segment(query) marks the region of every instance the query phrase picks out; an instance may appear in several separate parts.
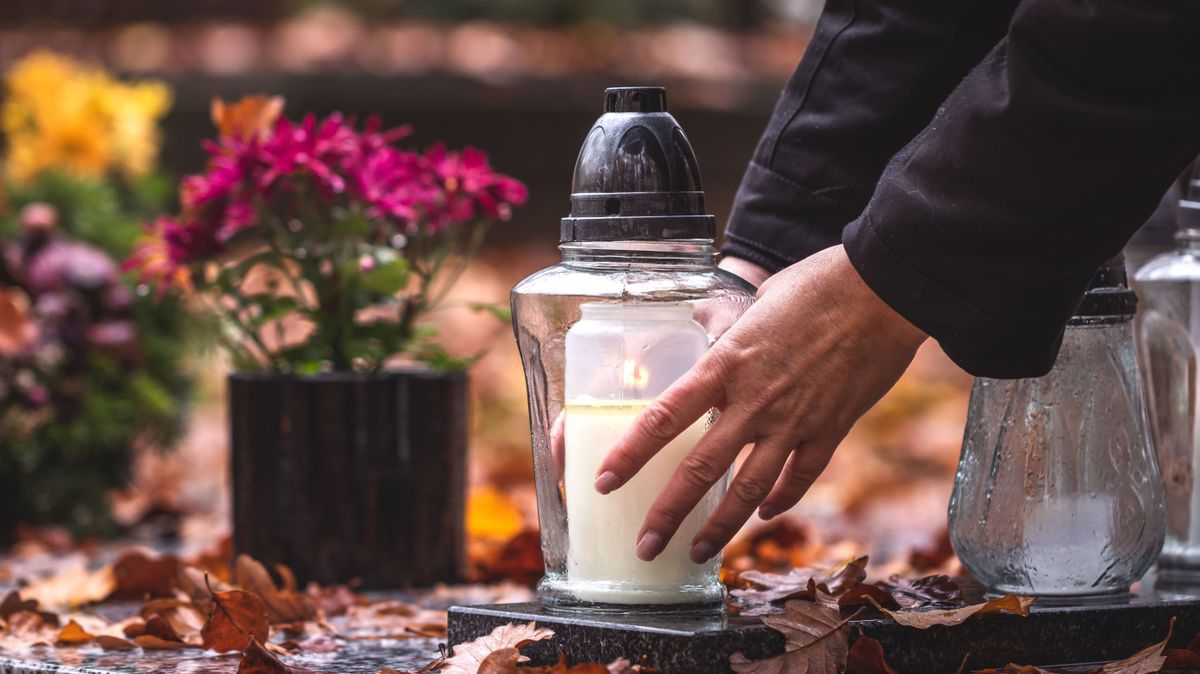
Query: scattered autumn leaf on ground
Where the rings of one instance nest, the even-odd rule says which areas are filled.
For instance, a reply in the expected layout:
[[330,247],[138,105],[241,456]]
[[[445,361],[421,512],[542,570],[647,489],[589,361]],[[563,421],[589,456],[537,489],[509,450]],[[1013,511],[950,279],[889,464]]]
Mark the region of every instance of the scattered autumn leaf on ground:
[[201,633],[203,646],[220,652],[245,651],[253,640],[264,644],[269,636],[270,626],[266,604],[255,594],[240,590],[214,593],[210,615],[202,628]]
[[300,623],[315,619],[318,613],[315,599],[294,590],[294,581],[290,581],[290,571],[284,577],[284,587],[277,586],[264,565],[246,555],[239,555],[235,564],[235,573],[236,583],[243,589],[259,596],[266,603],[271,624]]
[[848,655],[846,668],[847,674],[898,674],[895,670],[887,663],[882,646],[879,641],[865,636],[860,635],[850,647]]
[[505,648],[494,652],[485,659],[478,669],[478,674],[611,674],[609,667],[598,664],[581,664],[568,667],[565,655],[560,657],[559,662],[553,665],[537,667],[519,667],[517,663],[522,659],[518,648]]
[[962,590],[956,581],[949,576],[939,574],[912,580],[894,576],[878,584],[890,592],[902,608],[914,608],[936,604],[961,604],[963,600]]
[[494,652],[502,649],[511,648],[517,649],[529,643],[551,638],[555,633],[547,628],[539,628],[533,621],[526,624],[508,624],[499,626],[490,633],[467,643],[454,646],[451,657],[447,658],[442,669],[447,674],[477,674],[483,661]]
[[71,620],[63,628],[58,636],[57,643],[65,645],[77,645],[91,641],[95,637],[87,632],[75,620]]
[[787,600],[796,596],[808,596],[810,580],[833,596],[840,595],[844,590],[862,583],[866,578],[866,568],[868,557],[863,556],[849,559],[835,566],[826,569],[808,568],[796,568],[785,574],[750,571],[739,574],[739,579],[756,587],[733,590],[731,594],[739,601],[745,604],[767,603]]
[[786,640],[785,653],[774,657],[755,661],[749,660],[739,652],[730,657],[730,667],[739,674],[837,674],[843,671],[848,657],[849,621],[851,617],[842,618],[839,609],[801,601],[788,601],[783,614],[763,617],[763,622],[784,635]]
[[95,643],[106,650],[132,650],[137,648],[137,645],[131,641],[117,637],[106,635],[99,635],[95,637]]
[[879,605],[891,608],[900,608],[899,604],[890,592],[875,584],[858,584],[843,591],[837,598],[837,604],[842,607],[864,605],[868,604],[868,597]]
[[245,651],[237,669],[237,674],[295,674],[297,670],[284,664],[281,660],[260,645],[256,640],[252,639]]
[[113,565],[113,573],[115,584],[111,599],[141,600],[147,597],[158,598],[173,597],[175,582],[181,566],[178,558],[170,555],[159,557],[152,557],[140,551],[135,550],[123,553]]
[[1006,595],[980,604],[969,605],[961,608],[944,610],[907,610],[895,611],[887,609],[870,600],[877,608],[892,618],[899,624],[920,629],[927,629],[934,626],[952,626],[960,624],[973,616],[999,612],[1006,612],[1021,616],[1028,616],[1030,606],[1035,598],[1031,596],[1015,595]]

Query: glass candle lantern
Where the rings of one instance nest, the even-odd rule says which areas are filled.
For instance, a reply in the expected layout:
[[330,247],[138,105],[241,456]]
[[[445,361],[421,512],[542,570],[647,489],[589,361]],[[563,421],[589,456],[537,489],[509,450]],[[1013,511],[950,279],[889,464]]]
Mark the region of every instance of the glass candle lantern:
[[1194,163],[1177,210],[1176,248],[1151,259],[1134,276],[1145,304],[1138,322],[1138,342],[1150,405],[1153,434],[1166,494],[1168,517],[1166,540],[1158,561],[1157,588],[1164,590],[1176,590],[1194,594],[1200,591],[1200,425],[1200,403],[1197,399],[1197,355],[1200,342],[1200,162]]
[[755,289],[739,278],[715,267],[715,219],[706,212],[696,157],[676,120],[667,112],[665,90],[653,87],[609,89],[605,93],[605,112],[590,130],[576,163],[570,215],[562,220],[560,243],[563,261],[526,278],[512,292],[513,322],[526,376],[539,513],[546,574],[538,586],[538,597],[547,606],[561,608],[678,610],[723,604],[724,590],[719,580],[720,558],[696,565],[687,558],[691,540],[723,494],[725,481],[716,484],[688,516],[666,549],[651,563],[636,558],[636,536],[654,499],[705,430],[709,417],[700,418],[658,453],[632,480],[607,496],[593,488],[599,463],[640,412],[698,361],[712,342],[752,304]]
[[1150,568],[1162,545],[1166,522],[1163,489],[1153,449],[1131,325],[1137,298],[1126,286],[1123,258],[1118,257],[1103,266],[1067,327],[1054,369],[1044,377],[1013,380],[976,379],[972,390],[961,458],[950,504],[950,537],[962,564],[993,592],[1038,595],[1041,602],[1079,603],[1123,593]]

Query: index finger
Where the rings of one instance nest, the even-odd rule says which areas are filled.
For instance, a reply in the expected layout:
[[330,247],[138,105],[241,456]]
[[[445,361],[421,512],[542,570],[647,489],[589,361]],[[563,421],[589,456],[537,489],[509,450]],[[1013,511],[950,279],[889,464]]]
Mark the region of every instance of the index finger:
[[638,414],[626,432],[609,451],[597,471],[595,489],[603,494],[610,493],[627,482],[659,451],[709,410],[721,402],[721,378],[716,364],[706,356]]

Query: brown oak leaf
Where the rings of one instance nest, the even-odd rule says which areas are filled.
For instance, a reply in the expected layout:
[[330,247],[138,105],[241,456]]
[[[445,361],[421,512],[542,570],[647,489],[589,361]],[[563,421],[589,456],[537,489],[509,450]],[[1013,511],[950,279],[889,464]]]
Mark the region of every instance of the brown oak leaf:
[[860,635],[850,647],[847,662],[847,674],[898,674],[895,670],[887,663],[882,646],[879,641],[872,638]]
[[845,590],[861,583],[866,579],[866,568],[868,557],[862,556],[855,558],[851,558],[835,566],[826,569],[808,568],[796,568],[785,574],[749,571],[740,574],[739,579],[756,587],[732,590],[731,594],[741,602],[750,604],[782,601],[808,595],[810,580],[818,587],[823,587],[828,594],[838,596]]
[[877,608],[895,620],[898,624],[919,629],[927,629],[934,626],[955,626],[976,615],[1000,612],[1006,612],[1021,616],[1028,616],[1030,606],[1035,598],[1031,596],[1015,595],[1007,595],[982,603],[955,609],[939,610],[910,610],[892,611],[881,606],[869,599]]
[[848,654],[849,628],[847,624],[851,617],[842,618],[838,609],[802,601],[787,601],[784,614],[763,617],[763,622],[774,629],[783,633],[786,639],[785,653],[774,657],[755,661],[748,660],[741,652],[734,653],[730,660],[730,667],[739,674],[836,674],[845,670]]
[[257,640],[252,638],[239,663],[237,674],[296,674],[297,670],[285,664],[277,657],[259,644]]
[[290,573],[285,577],[285,588],[277,586],[265,566],[247,555],[239,555],[235,564],[236,581],[243,589],[259,596],[266,604],[271,624],[294,623],[316,619],[318,614],[316,603],[314,599],[302,593],[286,587]]
[[470,642],[454,646],[451,657],[446,659],[442,670],[448,674],[477,674],[483,661],[494,652],[506,648],[518,649],[529,643],[550,638],[555,633],[547,628],[540,628],[532,621],[526,624],[507,624],[496,627],[490,634],[482,636]]
[[77,645],[89,642],[95,637],[93,635],[85,631],[79,623],[74,620],[70,620],[67,625],[63,627],[58,636],[57,643],[61,645]]
[[267,606],[260,597],[250,592],[239,590],[214,593],[210,614],[201,631],[203,646],[220,652],[237,651],[245,651],[253,640],[264,644],[269,637],[270,626]]

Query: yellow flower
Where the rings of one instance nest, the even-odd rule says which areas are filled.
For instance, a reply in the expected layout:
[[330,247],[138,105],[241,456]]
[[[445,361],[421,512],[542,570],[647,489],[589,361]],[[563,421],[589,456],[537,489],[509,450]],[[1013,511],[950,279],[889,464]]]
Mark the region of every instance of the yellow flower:
[[124,83],[114,79],[105,71],[50,52],[40,51],[27,56],[12,67],[5,77],[7,97],[0,111],[0,122],[8,144],[7,169],[13,180],[23,182],[50,168],[78,175],[97,177],[116,170],[130,177],[139,177],[154,167],[159,147],[157,123],[170,107],[171,91],[161,82]]

